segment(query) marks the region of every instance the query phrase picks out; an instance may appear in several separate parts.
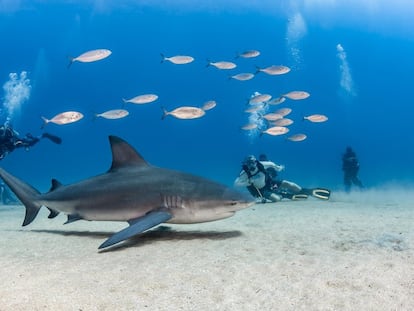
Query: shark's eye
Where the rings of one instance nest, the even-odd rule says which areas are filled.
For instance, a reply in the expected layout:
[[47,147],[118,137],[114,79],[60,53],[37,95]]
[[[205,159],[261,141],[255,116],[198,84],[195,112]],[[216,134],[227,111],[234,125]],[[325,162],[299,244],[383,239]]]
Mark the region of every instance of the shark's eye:
[[237,201],[232,201],[231,200],[230,205],[237,205]]

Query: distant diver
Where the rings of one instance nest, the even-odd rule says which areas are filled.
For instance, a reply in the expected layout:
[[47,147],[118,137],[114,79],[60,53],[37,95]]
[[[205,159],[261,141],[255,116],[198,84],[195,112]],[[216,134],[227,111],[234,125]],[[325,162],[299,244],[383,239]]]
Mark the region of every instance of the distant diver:
[[17,148],[24,148],[27,150],[31,147],[38,143],[42,138],[47,138],[53,142],[57,144],[61,144],[62,140],[58,137],[48,133],[44,133],[38,136],[34,136],[29,133],[24,136],[26,137],[20,137],[18,132],[14,130],[9,121],[7,121],[2,125],[0,127],[0,160],[4,159],[6,156]]
[[352,148],[348,146],[345,152],[342,157],[342,169],[344,173],[344,181],[345,191],[348,192],[351,190],[352,183],[353,184],[360,188],[363,188],[363,185],[361,181],[358,177],[359,170],[360,164],[355,152],[354,152]]

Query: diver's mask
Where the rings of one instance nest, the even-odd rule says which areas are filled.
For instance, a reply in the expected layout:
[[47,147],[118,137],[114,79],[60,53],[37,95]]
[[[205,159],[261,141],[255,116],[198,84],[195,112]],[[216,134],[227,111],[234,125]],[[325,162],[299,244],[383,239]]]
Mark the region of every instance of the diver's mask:
[[248,156],[245,160],[243,164],[250,172],[254,172],[257,168],[256,158],[253,156]]

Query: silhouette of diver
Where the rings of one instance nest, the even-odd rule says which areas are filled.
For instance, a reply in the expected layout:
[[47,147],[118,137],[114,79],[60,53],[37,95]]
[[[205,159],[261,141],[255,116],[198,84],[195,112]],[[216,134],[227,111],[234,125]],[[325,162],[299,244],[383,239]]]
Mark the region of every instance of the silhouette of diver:
[[29,133],[24,136],[26,137],[20,137],[18,132],[14,130],[7,120],[0,128],[0,160],[6,157],[6,156],[17,148],[26,148],[26,150],[38,143],[42,138],[47,138],[58,145],[63,141],[59,137],[52,135],[48,133],[44,133],[38,136],[34,136]]

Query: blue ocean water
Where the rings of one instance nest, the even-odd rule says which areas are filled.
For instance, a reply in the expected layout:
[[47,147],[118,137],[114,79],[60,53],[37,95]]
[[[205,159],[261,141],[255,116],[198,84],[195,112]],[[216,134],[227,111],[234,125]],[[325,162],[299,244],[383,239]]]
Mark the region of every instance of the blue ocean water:
[[[182,1],[104,1],[64,1],[60,2],[22,1],[0,1],[0,34],[3,42],[0,51],[0,81],[3,85],[1,121],[9,117],[15,129],[23,135],[28,132],[38,135],[45,131],[61,137],[64,142],[58,146],[45,139],[28,151],[16,150],[0,162],[1,166],[43,191],[49,190],[51,177],[69,183],[106,171],[111,164],[108,135],[117,135],[129,142],[152,164],[197,174],[231,185],[239,172],[242,159],[248,154],[266,153],[270,159],[287,167],[282,177],[306,186],[321,186],[342,189],[341,155],[347,146],[352,146],[357,153],[361,163],[360,177],[368,188],[389,184],[413,184],[414,150],[412,134],[412,80],[414,47],[413,22],[409,19],[414,7],[407,1],[397,1],[391,5],[383,1],[264,1],[244,1],[208,2]],[[269,111],[284,107],[292,108],[290,134],[304,133],[309,137],[303,142],[287,142],[286,136],[254,135],[239,128],[248,122],[247,101],[254,92],[267,93],[276,97],[294,90],[308,91],[312,96],[302,101],[287,100],[279,106],[269,107]],[[171,110],[180,106],[200,106],[208,100],[215,100],[218,105],[199,120],[179,120],[169,116],[161,121],[162,107]],[[160,98],[155,102],[145,105],[126,104],[130,116],[119,120],[94,119],[93,114],[123,107],[122,99],[155,92]],[[287,75],[271,76],[260,73],[247,82],[228,79],[233,74],[256,71],[256,66],[264,67],[284,64],[292,69]],[[42,116],[50,118],[58,113],[74,109],[86,115],[80,122],[64,125],[49,124],[41,131]],[[69,58],[97,48],[111,49],[112,55],[106,59],[91,63],[74,62],[68,70]],[[185,66],[162,62],[160,54],[171,55],[192,55],[196,61]],[[214,61],[235,61],[238,68],[227,71],[205,66],[208,59]],[[326,114],[330,120],[320,124],[301,121],[304,116],[314,113]],[[251,49],[260,50],[260,56],[252,59],[235,58],[236,54]]]

